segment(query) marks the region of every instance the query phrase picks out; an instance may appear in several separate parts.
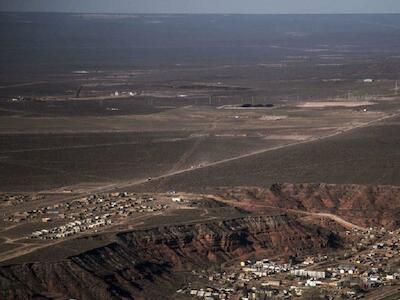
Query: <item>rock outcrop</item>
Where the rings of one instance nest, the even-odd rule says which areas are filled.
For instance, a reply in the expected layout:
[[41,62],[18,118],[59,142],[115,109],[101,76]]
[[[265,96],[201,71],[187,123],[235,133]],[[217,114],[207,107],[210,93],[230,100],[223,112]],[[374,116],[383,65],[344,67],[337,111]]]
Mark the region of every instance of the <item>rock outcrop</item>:
[[239,201],[251,201],[276,208],[302,210],[312,212],[325,212],[335,214],[353,223],[363,226],[383,226],[389,229],[398,228],[400,225],[400,187],[394,186],[341,185],[331,184],[273,184],[269,189],[255,188],[246,188],[228,189],[220,191],[220,196],[226,199],[235,199]]
[[272,254],[281,253],[285,255],[302,252],[315,253],[332,246],[335,237],[331,232],[314,227],[308,226],[285,214],[266,216],[250,216],[242,218],[188,225],[177,225],[126,232],[117,234],[115,241],[105,246],[91,250],[58,262],[34,262],[0,267],[0,299],[63,298],[67,297],[79,299],[142,299],[145,292],[147,299],[157,298],[156,292],[163,293],[164,297],[173,291],[179,281],[176,271],[189,270],[194,267],[205,267],[211,263],[220,263],[259,251]]

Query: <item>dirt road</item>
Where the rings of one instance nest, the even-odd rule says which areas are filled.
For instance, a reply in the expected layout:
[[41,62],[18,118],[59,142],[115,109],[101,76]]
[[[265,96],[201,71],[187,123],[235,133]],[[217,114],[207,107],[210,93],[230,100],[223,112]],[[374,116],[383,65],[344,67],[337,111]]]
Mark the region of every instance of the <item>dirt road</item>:
[[[350,222],[344,219],[337,215],[329,213],[323,212],[310,212],[302,210],[281,208],[274,206],[259,204],[252,203],[250,205],[253,209],[258,206],[260,209],[264,208],[268,208],[278,210],[284,213],[289,212],[297,214],[304,215],[312,217],[326,219],[330,219],[335,222],[348,229],[356,229],[361,231],[365,231],[368,229],[363,227],[356,224]],[[232,203],[232,201],[219,198],[217,200],[225,203],[229,205],[232,205],[240,207],[244,209],[249,206],[249,204],[244,202],[245,203]],[[210,197],[214,197],[211,194]]]
[[[400,116],[400,111],[395,113],[389,114],[377,119],[372,120],[368,122],[357,125],[347,127],[347,128],[340,129],[332,133],[325,136],[321,136],[313,137],[308,139],[274,147],[266,148],[229,158],[185,169],[173,170],[164,174],[151,178],[151,181],[155,181],[182,174],[194,171],[227,163],[246,158],[261,154],[286,148],[318,141],[331,138],[354,130],[371,126],[379,122],[399,116]],[[61,200],[65,201],[74,200],[81,197],[96,193],[102,193],[111,192],[116,190],[120,190],[147,183],[150,178],[142,178],[142,179],[112,183],[102,186],[98,186],[89,189],[84,193],[78,196],[68,197]]]
[[[396,112],[368,122],[361,124],[352,126],[338,130],[333,133],[329,134],[325,136],[321,136],[313,137],[308,139],[274,147],[266,148],[251,152],[241,155],[229,158],[198,166],[191,168],[178,170],[169,172],[162,175],[158,176],[152,178],[153,181],[163,179],[174,176],[201,169],[215,166],[246,158],[265,153],[282,149],[312,142],[326,139],[334,137],[348,132],[357,129],[368,127],[385,120],[399,116],[400,116],[400,112]],[[122,182],[110,185],[108,189],[103,189],[103,187],[98,187],[98,192],[104,192],[111,191],[117,189],[121,189],[143,184],[149,181],[146,179],[141,179],[139,180]]]
[[356,229],[361,231],[365,231],[368,229],[345,220],[337,215],[329,213],[311,212],[302,211],[300,210],[288,209],[288,211],[313,217],[320,218],[330,219],[348,229]]

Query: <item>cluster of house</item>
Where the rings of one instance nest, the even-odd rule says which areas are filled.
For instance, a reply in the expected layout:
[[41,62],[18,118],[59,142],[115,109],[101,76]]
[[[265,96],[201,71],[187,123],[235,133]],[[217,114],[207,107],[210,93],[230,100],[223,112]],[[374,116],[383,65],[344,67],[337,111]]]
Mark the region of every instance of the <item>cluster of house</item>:
[[214,289],[214,294],[205,299],[239,299],[237,296],[242,295],[241,299],[263,299],[266,297],[272,297],[278,295],[279,291],[277,288],[281,286],[282,282],[279,280],[269,279],[265,281],[258,287],[247,288],[248,282],[253,282],[262,278],[266,279],[272,275],[287,272],[291,268],[289,264],[279,264],[264,258],[263,260],[255,261],[248,260],[240,263],[241,267],[241,272],[216,272],[218,271],[206,272],[204,269],[202,273],[198,273],[192,270],[193,274],[198,276],[202,280],[207,279],[213,287],[209,287],[201,289],[188,288],[179,290],[177,291],[181,293],[183,292],[188,295],[194,297],[203,297],[202,291]]
[[[201,282],[208,278],[207,289],[211,284],[215,290],[228,289],[232,291],[226,299],[256,300],[261,299],[290,299],[294,297],[308,297],[308,293],[317,290],[333,299],[357,299],[366,295],[378,287],[395,285],[400,283],[400,269],[395,262],[400,253],[400,230],[390,231],[380,228],[370,228],[366,231],[355,229],[348,232],[351,242],[348,251],[329,256],[323,255],[304,257],[290,257],[287,262],[278,263],[265,259],[255,261],[249,260],[240,262],[240,268],[234,267],[232,269],[216,271],[203,271],[199,273],[192,273],[198,276]],[[202,289],[184,289],[185,293],[195,298],[205,296],[202,292],[198,295],[198,291],[206,291],[204,284]]]
[[293,268],[288,264],[283,264],[283,265],[270,261],[267,259],[257,261],[253,262],[249,260],[245,262],[241,262],[240,265],[243,271],[239,275],[239,279],[243,281],[250,281],[251,279],[255,279],[272,275],[279,273],[287,272]]
[[35,195],[33,196],[25,194],[15,194],[1,193],[0,196],[0,205],[3,206],[11,206],[26,202],[33,200],[39,200],[45,197],[41,195]]
[[201,299],[210,300],[226,300],[230,299],[231,294],[234,292],[233,288],[222,288],[208,287],[206,288],[202,288],[198,289],[192,288],[186,288],[180,289],[176,292],[179,294],[184,294]]
[[41,217],[41,221],[45,223],[57,220],[64,219],[69,221],[67,224],[49,229],[45,229],[31,233],[31,238],[48,239],[55,239],[64,238],[72,235],[99,227],[108,225],[133,214],[158,211],[168,209],[167,205],[160,203],[156,203],[153,197],[146,195],[137,196],[136,194],[128,193],[112,193],[103,195],[93,195],[70,201],[42,207],[12,214],[4,219],[6,221],[20,222],[26,220],[35,219]]
[[91,195],[74,201],[75,208],[78,208],[79,212],[84,214],[93,213],[108,213],[112,216],[126,217],[135,213],[152,212],[168,209],[168,206],[163,204],[154,204],[154,198],[150,196],[145,195],[138,197],[136,194],[123,192],[117,192],[104,195]]
[[400,273],[395,272],[381,268],[366,268],[360,269],[355,265],[350,264],[348,265],[340,265],[337,267],[327,269],[329,272],[331,280],[340,279],[335,282],[337,287],[341,287],[350,285],[354,286],[357,285],[363,289],[367,290],[378,287],[384,284],[390,283],[392,281],[400,279]]
[[369,228],[365,231],[354,230],[352,231],[361,234],[362,238],[361,242],[364,244],[369,242],[369,244],[373,241],[377,239],[380,239],[386,236],[391,231],[388,231],[384,228],[376,228],[370,227],[372,228]]
[[[398,231],[389,232],[389,238],[375,242],[369,247],[371,251],[365,251],[359,254],[355,255],[352,259],[354,263],[367,265],[372,266],[384,266],[388,260],[399,255],[400,253],[400,240],[399,233],[400,235],[400,230],[396,230]],[[365,247],[360,249],[364,250],[368,248]]]
[[[316,288],[332,298],[336,297],[340,298],[355,299],[363,297],[371,291],[382,286],[389,286],[400,283],[400,268],[393,264],[393,260],[400,255],[400,230],[394,231],[388,231],[378,228],[371,228],[366,232],[359,232],[355,230],[351,234],[362,241],[363,248],[346,258],[347,254],[329,257],[324,255],[304,257],[300,263],[297,257],[290,257],[288,263],[278,263],[265,259],[254,261],[248,260],[240,263],[240,269],[235,269],[230,272],[208,272],[204,275],[198,276],[203,279],[208,277],[209,281],[216,287],[233,289],[230,297],[243,300],[254,300],[272,298],[276,297],[286,299],[293,297],[304,297],[306,293]],[[355,245],[360,242],[356,239]],[[334,264],[337,260],[342,262]]]
[[26,220],[30,220],[38,218],[41,216],[46,215],[50,215],[55,216],[59,214],[61,209],[65,204],[61,203],[60,204],[56,204],[49,206],[36,208],[36,209],[29,210],[21,212],[16,212],[9,216],[5,218],[4,217],[4,221],[15,222],[17,223]]
[[46,239],[58,239],[67,237],[82,232],[104,226],[112,223],[109,213],[101,216],[97,216],[94,218],[88,218],[83,220],[79,220],[67,223],[67,224],[49,229],[45,229],[38,231],[36,231],[31,234],[31,238]]
[[266,286],[261,286],[259,287],[253,287],[249,289],[244,289],[241,291],[242,295],[241,300],[249,300],[268,299],[290,299],[290,293],[286,290],[282,291],[282,293],[277,289],[268,287]]
[[[362,295],[359,291],[369,292],[368,291],[383,285],[391,284],[396,280],[400,279],[400,274],[391,272],[387,270],[376,268],[367,269],[363,271],[359,270],[357,266],[352,264],[339,264],[338,266],[326,268],[326,271],[318,271],[303,269],[297,269],[291,270],[290,274],[298,278],[303,278],[307,281],[303,282],[299,281],[297,286],[312,287],[322,287],[335,290],[338,292],[341,290],[346,289],[344,293],[347,297],[351,298]],[[362,265],[362,269],[366,268]]]
[[11,215],[5,217],[3,221],[13,222],[17,223],[23,221],[36,219],[40,217],[43,222],[53,221],[53,219],[68,219],[72,221],[81,221],[84,219],[101,215],[108,214],[112,217],[126,217],[136,213],[152,212],[167,209],[168,205],[153,203],[155,199],[147,195],[141,196],[129,193],[109,193],[111,194],[99,195],[92,195],[79,199],[74,200],[70,202],[64,202],[20,212],[16,212]]

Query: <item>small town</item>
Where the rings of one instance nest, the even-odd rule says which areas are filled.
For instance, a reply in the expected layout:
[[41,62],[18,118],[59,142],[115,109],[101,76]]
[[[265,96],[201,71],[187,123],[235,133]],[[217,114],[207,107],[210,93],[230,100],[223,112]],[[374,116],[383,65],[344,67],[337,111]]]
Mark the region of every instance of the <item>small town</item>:
[[[102,195],[92,195],[67,202],[64,202],[25,211],[13,213],[2,220],[7,223],[40,222],[48,226],[52,224],[59,225],[35,231],[31,233],[30,238],[37,239],[57,239],[64,238],[91,230],[97,230],[101,227],[124,221],[128,217],[148,213],[159,212],[167,209],[169,206],[163,203],[157,202],[155,198],[147,195],[139,195],[133,193],[119,192]],[[21,197],[14,197],[17,199],[24,199]]]
[[[357,228],[341,232],[345,245],[340,251],[331,253],[321,253],[315,256],[304,256],[290,255],[289,257],[259,256],[240,261],[236,260],[225,265],[211,269],[192,270],[189,282],[179,288],[175,293],[178,298],[236,300],[293,299],[297,298],[308,299],[315,296],[327,299],[373,299],[373,293],[381,290],[400,288],[400,230],[389,231],[384,228],[370,228],[362,230]],[[81,234],[100,231],[124,222],[129,219],[158,213],[171,208],[186,209],[216,204],[215,200],[198,198],[174,192],[163,194],[142,194],[123,192],[102,194],[93,194],[68,201],[13,213],[2,220],[7,224],[41,224],[42,228],[31,232],[27,238],[34,240],[51,240],[64,239]],[[26,201],[31,199],[23,195],[11,195],[4,197],[3,202]]]
[[189,298],[211,300],[218,299],[222,300],[229,299],[251,300],[278,299],[294,299],[298,298],[307,299],[374,299],[371,294],[381,288],[400,289],[400,272],[399,259],[400,243],[399,230],[393,231],[387,231],[381,228],[370,228],[366,233],[356,230],[345,232],[354,240],[354,246],[349,251],[332,256],[325,255],[300,257],[291,256],[284,262],[275,262],[268,259],[242,261],[234,266],[216,271],[201,270],[191,272],[195,277],[199,279],[176,291],[177,295],[183,294]]

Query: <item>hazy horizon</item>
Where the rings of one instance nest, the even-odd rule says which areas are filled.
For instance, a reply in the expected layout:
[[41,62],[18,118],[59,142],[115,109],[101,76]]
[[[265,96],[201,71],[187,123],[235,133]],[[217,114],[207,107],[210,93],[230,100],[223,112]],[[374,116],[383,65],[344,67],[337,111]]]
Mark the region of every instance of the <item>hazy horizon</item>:
[[270,16],[277,15],[316,15],[367,15],[400,15],[400,12],[390,12],[374,13],[358,12],[360,13],[352,12],[335,13],[323,12],[314,12],[306,13],[302,12],[294,13],[296,12],[268,13],[227,13],[217,12],[213,13],[209,12],[164,12],[136,12],[97,12],[83,11],[79,12],[59,11],[32,11],[0,10],[0,13],[5,14],[64,14],[77,14],[110,15],[219,15],[223,16],[246,15],[253,15],[258,16],[266,15],[264,16],[272,15]]
[[30,1],[16,0],[12,1],[4,0],[0,0],[0,12],[54,12],[77,13],[100,13],[117,14],[121,13],[134,14],[396,14],[400,13],[400,3],[396,0],[383,0],[378,2],[371,0],[338,0],[333,3],[319,0],[282,0],[278,2],[270,0],[252,0],[245,3],[238,0],[218,0],[214,1],[208,0],[199,1],[185,0],[119,0],[111,2],[106,0],[72,0],[68,1],[54,0],[34,0]]

